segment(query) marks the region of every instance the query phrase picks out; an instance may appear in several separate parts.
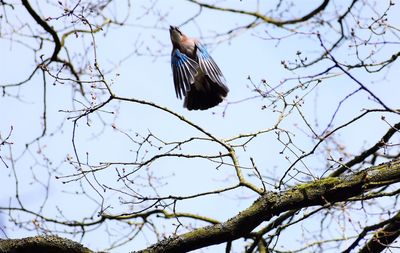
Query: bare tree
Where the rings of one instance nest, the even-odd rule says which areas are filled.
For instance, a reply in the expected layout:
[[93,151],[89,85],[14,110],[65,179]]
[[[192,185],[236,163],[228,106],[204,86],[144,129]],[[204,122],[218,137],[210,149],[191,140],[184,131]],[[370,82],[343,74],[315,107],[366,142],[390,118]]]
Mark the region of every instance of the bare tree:
[[[200,1],[196,0],[152,1],[75,0],[71,1],[7,1],[0,1],[0,48],[2,54],[0,116],[0,179],[4,189],[0,203],[1,229],[0,250],[6,252],[38,250],[45,252],[89,252],[93,250],[153,252],[186,252],[192,250],[238,252],[390,252],[399,246],[400,225],[398,197],[400,176],[399,145],[399,77],[400,36],[399,5],[398,1],[326,0],[306,5],[297,1]],[[227,78],[231,93],[223,105],[201,113],[184,111],[175,99],[169,61],[171,46],[167,29],[171,23],[199,37],[215,54]]]

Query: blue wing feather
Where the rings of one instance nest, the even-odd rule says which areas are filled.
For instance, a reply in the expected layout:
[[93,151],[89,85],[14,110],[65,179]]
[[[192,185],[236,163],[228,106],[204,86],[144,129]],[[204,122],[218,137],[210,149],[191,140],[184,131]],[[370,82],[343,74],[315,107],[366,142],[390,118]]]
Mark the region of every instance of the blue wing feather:
[[225,79],[221,71],[215,62],[209,54],[206,49],[201,43],[197,42],[196,45],[198,62],[201,69],[205,74],[209,76],[211,80],[217,83],[221,86],[227,89],[228,89],[225,85]]
[[195,61],[191,59],[186,55],[180,52],[179,49],[173,49],[171,56],[171,64],[176,95],[180,99],[185,96],[188,90],[190,90],[190,85],[194,82],[194,78],[197,72],[198,65]]

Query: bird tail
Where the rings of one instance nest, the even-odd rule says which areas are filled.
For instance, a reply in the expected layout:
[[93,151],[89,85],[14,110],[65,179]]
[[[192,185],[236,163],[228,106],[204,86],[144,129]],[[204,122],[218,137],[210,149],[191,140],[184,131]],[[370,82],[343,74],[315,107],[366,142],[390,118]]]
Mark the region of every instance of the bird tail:
[[196,82],[192,84],[185,97],[184,103],[184,107],[190,110],[205,110],[215,106],[222,102],[227,95],[229,91],[228,87],[221,83],[216,82],[212,80],[206,75],[204,75],[204,80],[202,80],[201,85],[197,85]]

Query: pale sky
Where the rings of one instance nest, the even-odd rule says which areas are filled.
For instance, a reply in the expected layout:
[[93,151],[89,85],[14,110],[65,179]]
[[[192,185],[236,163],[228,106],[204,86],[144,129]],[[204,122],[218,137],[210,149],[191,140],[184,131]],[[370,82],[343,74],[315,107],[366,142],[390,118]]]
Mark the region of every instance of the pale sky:
[[[194,37],[201,37],[224,74],[230,91],[226,102],[208,111],[187,111],[175,96],[170,63],[169,25],[180,25],[199,10],[185,1],[157,1],[155,9],[143,17],[144,9],[140,6],[149,6],[153,1],[133,1],[132,12],[126,27],[111,26],[96,34],[96,41],[98,62],[116,95],[150,101],[174,111],[221,139],[271,128],[277,121],[280,115],[270,107],[262,111],[262,105],[271,105],[270,98],[257,98],[238,103],[233,103],[254,96],[248,76],[258,86],[263,78],[273,87],[279,87],[280,92],[298,84],[295,78],[317,73],[333,64],[327,60],[315,67],[298,71],[289,71],[283,68],[281,60],[295,60],[297,50],[311,59],[320,51],[316,37],[301,36],[277,41],[268,39],[265,31],[279,38],[288,33],[271,25],[261,25],[250,31],[244,31],[230,40],[212,35],[252,21],[251,18],[206,10],[194,21],[180,27],[183,32]],[[25,150],[25,145],[40,135],[42,130],[41,122],[43,85],[42,76],[38,71],[29,83],[20,88],[7,88],[6,91],[19,98],[5,96],[0,98],[0,134],[4,138],[12,125],[12,153],[14,158],[20,157],[15,165],[20,187],[20,195],[26,207],[36,211],[45,199],[45,188],[32,180],[32,174],[46,184],[49,179],[50,190],[44,214],[59,218],[58,208],[63,210],[63,215],[69,219],[96,216],[96,205],[101,199],[85,180],[61,183],[69,178],[55,180],[55,176],[75,174],[76,170],[66,159],[69,155],[76,161],[71,140],[73,121],[64,119],[77,114],[68,112],[90,105],[81,96],[74,96],[69,83],[52,85],[54,79],[47,77],[47,136]],[[79,120],[76,135],[79,158],[94,165],[104,162],[133,162],[137,146],[124,134],[112,128],[112,124],[137,140],[151,133],[166,142],[181,141],[193,136],[204,137],[199,131],[166,113],[148,106],[114,101],[105,107],[100,118],[94,114],[89,116],[89,127],[85,119]],[[150,175],[160,178],[156,187],[159,195],[187,195],[232,186],[236,180],[233,167],[221,166],[206,161],[180,158],[163,158],[151,164],[150,169],[142,169],[135,176],[136,190],[145,195],[154,196],[154,190],[140,186]],[[307,118],[320,133],[326,128],[339,102],[359,86],[348,77],[344,75],[326,80],[316,88],[296,95],[307,95],[302,109]],[[277,141],[277,135],[272,131],[258,137],[243,149],[237,150],[241,166],[251,166],[250,157],[254,159],[263,175],[279,179],[296,157],[287,150],[282,156],[283,145]],[[227,220],[251,204],[257,195],[248,190],[236,190],[228,193],[179,202],[176,207],[178,212],[192,212],[223,221]],[[17,42],[23,38],[15,35],[15,41],[0,39],[0,84],[17,82],[25,79],[35,66],[32,51]],[[379,119],[383,114],[374,113],[334,136],[351,155],[376,142],[388,128],[387,123]],[[399,79],[399,63],[395,63],[389,71],[374,75],[367,75],[362,70],[351,72],[390,106],[398,109]],[[360,92],[343,102],[333,123],[334,128],[359,114],[366,108],[381,108],[364,93]],[[279,126],[289,131],[297,147],[308,152],[316,142],[309,139],[305,124],[296,113],[292,113]],[[15,182],[11,169],[0,164],[0,183],[3,187],[0,203],[4,206],[15,193]],[[88,232],[81,243],[94,250],[100,250],[110,245],[104,225],[95,232]],[[98,191],[102,184],[118,189],[125,189],[114,170],[124,166],[113,166],[97,174],[98,185],[91,179]],[[120,202],[130,201],[129,196],[110,190],[104,193],[110,213],[130,212]],[[307,167],[300,164],[296,168],[303,172],[311,169],[315,177],[322,176],[328,162],[317,153],[306,159]],[[177,153],[216,154],[222,150],[219,145],[198,141],[185,147]],[[91,39],[87,36],[78,38],[71,36],[66,40],[73,62],[80,66],[80,60],[75,54],[84,53],[82,45],[88,46]],[[132,242],[111,252],[124,252],[141,249],[155,242],[154,236],[148,232]],[[32,18],[18,5],[18,21],[12,16],[7,17],[14,22],[34,24]],[[125,2],[117,1],[105,15],[124,15]],[[228,7],[253,9],[257,1],[231,1]],[[29,232],[16,229],[6,229],[7,237],[35,236],[35,231]],[[156,221],[161,233],[170,231],[176,220]],[[334,53],[341,61],[350,60],[353,52],[346,48]],[[41,9],[45,16],[59,15],[60,9],[47,7]],[[141,150],[140,157],[144,155],[148,158],[158,153],[159,149],[147,145],[148,153]],[[306,13],[311,1],[301,1],[306,5],[294,11],[292,15]],[[250,181],[261,186],[251,170],[243,170]],[[394,15],[396,8],[390,12],[394,25],[400,26],[399,16]],[[109,230],[117,238],[122,235],[117,232],[119,225],[110,225]],[[81,183],[91,199],[74,193],[81,190]],[[8,157],[10,153],[7,146],[0,149],[1,156]],[[318,230],[318,223],[305,223],[309,230]],[[53,47],[49,44],[41,52],[48,57]],[[224,246],[212,246],[208,252],[219,252]],[[56,28],[69,20],[50,22]],[[388,122],[395,123],[399,119],[385,115]],[[3,35],[8,32],[3,20],[1,31]],[[88,59],[93,65],[93,52],[88,51]],[[390,53],[399,44],[388,45]],[[107,98],[97,94],[97,103]],[[295,79],[280,86],[287,77]],[[54,170],[49,178],[46,166]],[[338,154],[332,151],[332,158],[339,159]],[[153,138],[154,146],[162,144]],[[311,180],[306,176],[299,176],[303,180]],[[7,217],[3,216],[3,220],[8,226]],[[294,98],[294,94],[287,97],[289,101]],[[288,183],[293,186],[297,181],[293,180]],[[283,236],[297,232],[287,231]],[[140,55],[132,54],[137,48]],[[264,11],[270,7],[261,5]],[[86,90],[98,93],[98,89]],[[275,190],[270,184],[267,190]],[[12,199],[11,205],[18,204]],[[71,239],[79,241],[79,236]]]

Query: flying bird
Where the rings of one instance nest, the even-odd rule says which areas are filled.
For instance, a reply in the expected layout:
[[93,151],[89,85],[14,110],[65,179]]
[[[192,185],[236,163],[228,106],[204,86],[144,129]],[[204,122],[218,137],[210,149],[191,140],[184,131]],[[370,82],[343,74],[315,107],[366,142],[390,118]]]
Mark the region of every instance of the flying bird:
[[182,33],[178,27],[170,26],[170,36],[173,47],[171,55],[171,64],[176,95],[180,99],[184,98],[184,107],[190,110],[206,110],[219,104],[227,95],[229,90],[225,83],[225,79],[221,71],[204,46],[196,39],[189,37]]

